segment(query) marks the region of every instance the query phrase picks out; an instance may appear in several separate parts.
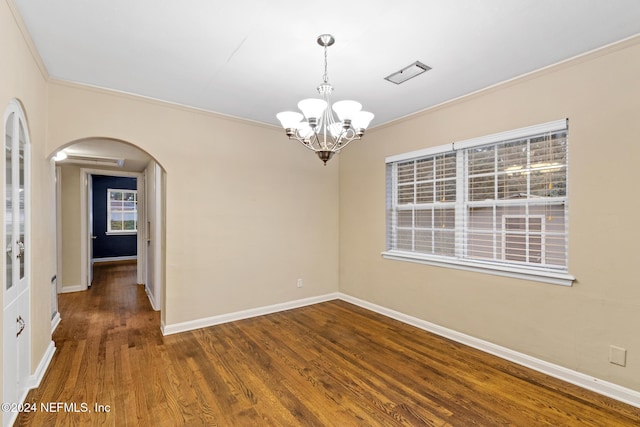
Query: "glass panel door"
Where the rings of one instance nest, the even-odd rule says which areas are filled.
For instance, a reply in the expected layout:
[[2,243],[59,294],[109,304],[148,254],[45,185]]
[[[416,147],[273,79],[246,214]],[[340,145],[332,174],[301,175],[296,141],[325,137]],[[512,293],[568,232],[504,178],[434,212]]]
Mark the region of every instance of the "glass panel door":
[[17,256],[19,263],[19,280],[23,280],[25,276],[25,159],[26,155],[25,151],[26,143],[23,123],[19,120],[19,146],[17,164],[18,162],[18,193],[19,211],[16,219],[19,221],[18,230],[18,237],[16,243]]
[[[10,103],[4,116],[5,175],[4,200],[5,205],[4,218],[5,271],[3,275],[5,283],[3,293],[3,397],[5,402],[16,402],[27,391],[30,373],[30,317],[29,260],[27,256],[29,210],[29,139],[24,114],[18,100]],[[3,425],[10,425],[12,413],[6,411],[3,415]]]
[[13,140],[15,113],[10,113],[5,124],[5,168],[6,172],[5,181],[5,249],[6,252],[5,265],[6,274],[5,279],[5,288],[7,291],[13,288],[13,271],[12,267],[13,263],[13,211],[12,200],[13,170],[12,166]]

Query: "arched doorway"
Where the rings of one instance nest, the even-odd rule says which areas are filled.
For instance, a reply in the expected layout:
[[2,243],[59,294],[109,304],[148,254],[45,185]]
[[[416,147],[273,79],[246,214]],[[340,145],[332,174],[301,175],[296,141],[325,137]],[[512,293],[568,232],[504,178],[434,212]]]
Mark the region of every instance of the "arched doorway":
[[[137,180],[135,190],[129,189],[125,194],[135,198],[137,249],[135,257],[138,261],[138,283],[144,284],[154,310],[161,310],[164,281],[164,216],[165,172],[161,165],[150,155],[136,146],[125,141],[107,138],[86,138],[71,142],[57,152],[52,161],[56,161],[58,261],[59,276],[57,286],[58,293],[81,291],[87,289],[91,284],[94,259],[92,248],[98,238],[93,229],[93,188],[92,181],[94,176],[128,177]],[[108,234],[132,234],[112,231]],[[109,205],[117,204],[114,198]],[[134,204],[127,202],[120,206]],[[117,215],[126,215],[119,211]],[[102,232],[100,238],[106,238]],[[62,151],[65,156],[58,156]]]

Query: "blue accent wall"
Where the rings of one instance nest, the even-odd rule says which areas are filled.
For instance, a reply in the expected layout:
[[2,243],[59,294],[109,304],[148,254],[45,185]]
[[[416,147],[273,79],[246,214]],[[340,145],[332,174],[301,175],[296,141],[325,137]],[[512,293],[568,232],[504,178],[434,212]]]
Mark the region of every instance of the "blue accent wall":
[[93,258],[103,258],[131,256],[137,256],[137,235],[107,235],[107,189],[124,189],[135,190],[137,187],[137,178],[122,177],[98,175],[93,175],[92,180],[93,184],[92,188],[93,204],[93,236],[97,236],[93,241]]

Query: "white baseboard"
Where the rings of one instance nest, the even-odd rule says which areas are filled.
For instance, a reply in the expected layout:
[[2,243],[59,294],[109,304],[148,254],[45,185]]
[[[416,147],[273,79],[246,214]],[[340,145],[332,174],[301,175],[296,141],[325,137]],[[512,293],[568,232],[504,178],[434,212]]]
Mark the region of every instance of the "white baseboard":
[[149,290],[145,284],[145,292],[147,296],[154,311],[158,311],[161,309],[160,308],[157,303],[154,296]]
[[609,382],[557,365],[530,356],[459,332],[393,310],[339,292],[338,298],[345,301],[435,334],[474,348],[537,371],[628,404],[640,408],[640,392]]
[[56,312],[55,316],[52,318],[51,323],[51,334],[53,334],[57,328],[61,320],[60,313],[58,312]]
[[[35,372],[28,378],[25,390],[16,403],[21,404],[25,402],[29,390],[37,388],[40,384],[49,366],[55,352],[55,343],[51,341],[38,365]],[[4,413],[2,419],[4,426],[13,426],[18,415],[18,412],[13,412],[9,415],[5,417]]]
[[[163,321],[161,327],[163,335],[169,335],[282,311],[306,306],[337,299],[345,301],[418,328],[452,340],[543,373],[567,382],[631,405],[640,408],[640,392],[569,369],[489,342],[379,305],[339,292],[282,303],[180,323],[166,325]],[[29,381],[29,388],[37,388],[55,352],[55,345],[52,340],[36,371]],[[54,326],[55,317],[52,321],[52,331],[60,320],[58,315]],[[152,296],[148,293],[152,306],[154,305]]]
[[54,341],[51,341],[38,365],[35,372],[30,377],[28,381],[27,388],[32,389],[37,388],[40,384],[47,370],[52,359],[56,349]]
[[161,325],[163,335],[168,335],[202,328],[230,322],[259,316],[315,304],[340,298],[338,293],[333,293],[320,296],[313,297],[262,307],[200,319],[175,324]]
[[59,289],[58,293],[70,293],[74,292],[85,291],[86,287],[82,285],[73,285],[71,286],[63,286]]
[[337,299],[345,301],[410,325],[507,360],[578,386],[631,405],[640,408],[640,392],[569,369],[492,343],[388,308],[338,292],[330,294],[232,313],[180,323],[167,325],[161,324],[163,336],[197,329],[296,308]]
[[[13,427],[18,416],[20,412],[16,411],[2,411],[2,417],[3,427]],[[23,404],[26,400],[26,398],[30,389],[28,386],[24,390],[21,396],[19,396],[17,401],[18,405]]]
[[110,262],[118,261],[122,261],[137,260],[137,256],[135,255],[133,256],[125,256],[113,257],[93,258],[92,261],[93,263]]

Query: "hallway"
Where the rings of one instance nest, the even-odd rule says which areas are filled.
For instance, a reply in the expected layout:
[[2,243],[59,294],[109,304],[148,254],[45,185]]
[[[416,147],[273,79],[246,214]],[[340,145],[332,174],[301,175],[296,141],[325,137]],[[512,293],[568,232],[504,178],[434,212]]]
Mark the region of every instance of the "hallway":
[[[62,320],[53,336],[56,346],[56,353],[40,387],[29,392],[25,403],[37,403],[37,413],[22,413],[15,425],[28,426],[105,425],[123,425],[115,421],[126,416],[131,419],[139,419],[143,425],[162,425],[151,418],[154,414],[162,416],[161,404],[163,395],[155,396],[149,403],[153,402],[153,409],[147,406],[147,394],[158,391],[150,387],[158,377],[152,369],[158,366],[149,362],[150,358],[158,356],[163,340],[160,330],[160,313],[152,310],[143,286],[136,284],[136,262],[95,264],[93,286],[87,291],[59,295],[59,308]],[[42,403],[50,405],[48,413],[41,408]],[[56,406],[57,401],[68,404],[66,408]]]

